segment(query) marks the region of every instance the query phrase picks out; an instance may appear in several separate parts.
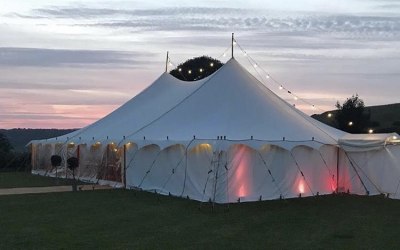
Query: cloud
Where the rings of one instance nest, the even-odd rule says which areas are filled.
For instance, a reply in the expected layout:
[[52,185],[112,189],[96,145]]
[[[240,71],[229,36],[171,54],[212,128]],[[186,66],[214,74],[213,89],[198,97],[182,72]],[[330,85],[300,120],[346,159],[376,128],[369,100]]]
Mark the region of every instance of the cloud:
[[96,8],[66,8],[55,7],[51,8],[46,8],[34,9],[33,13],[37,14],[38,17],[43,17],[45,16],[53,18],[95,18],[102,17],[119,16],[123,15],[127,16],[146,17],[158,17],[162,16],[165,17],[170,16],[185,15],[189,16],[194,15],[201,15],[205,14],[214,15],[224,15],[228,14],[233,15],[258,12],[257,10],[250,10],[235,8],[223,8],[201,7],[191,7],[169,8],[141,9],[118,9]]
[[64,66],[75,67],[79,67],[83,65],[87,67],[96,67],[113,65],[124,66],[133,66],[137,64],[143,64],[148,62],[148,59],[143,59],[152,56],[152,54],[147,52],[128,52],[99,50],[76,50],[54,49],[28,48],[20,48],[0,47],[0,66],[29,66],[52,67],[59,67]]
[[[282,32],[329,33],[352,33],[356,35],[375,35],[398,36],[400,32],[400,17],[396,16],[372,15],[355,15],[319,14],[304,12],[275,12],[263,9],[256,10],[252,9],[226,8],[213,7],[203,8],[188,7],[172,8],[133,9],[91,8],[73,8],[54,7],[50,8],[42,8],[33,10],[32,16],[24,15],[28,18],[60,18],[73,19],[72,26],[115,28],[122,28],[134,31],[220,31],[229,29],[240,31],[259,30],[271,32]],[[390,2],[392,8],[394,3]],[[384,6],[386,2],[381,5]]]

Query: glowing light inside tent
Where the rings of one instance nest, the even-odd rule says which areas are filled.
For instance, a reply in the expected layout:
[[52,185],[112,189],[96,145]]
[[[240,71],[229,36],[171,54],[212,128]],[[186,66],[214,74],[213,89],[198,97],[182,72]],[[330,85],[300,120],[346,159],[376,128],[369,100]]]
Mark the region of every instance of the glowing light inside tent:
[[239,198],[248,196],[251,192],[251,182],[252,184],[251,167],[252,164],[251,159],[251,149],[246,146],[242,145],[238,145],[233,148],[233,158],[231,162],[232,166],[235,170],[234,169],[233,177],[230,181],[231,188],[230,192],[233,196]]
[[392,138],[393,140],[397,140],[398,139],[397,136],[393,136]]
[[302,181],[301,179],[298,185],[298,191],[301,195],[302,194],[305,192],[305,187],[303,179]]

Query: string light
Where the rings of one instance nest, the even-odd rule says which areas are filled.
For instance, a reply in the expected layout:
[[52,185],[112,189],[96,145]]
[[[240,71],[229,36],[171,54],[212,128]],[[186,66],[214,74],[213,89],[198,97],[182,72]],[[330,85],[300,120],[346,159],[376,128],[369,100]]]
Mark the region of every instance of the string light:
[[373,129],[369,129],[368,132],[370,134],[371,134],[375,131]]
[[332,113],[328,113],[327,117],[328,115],[328,118],[330,118],[332,117]]
[[[272,78],[268,72],[266,72],[263,68],[259,68],[265,73],[265,78],[270,80],[274,83],[278,85],[279,85],[279,90],[286,90],[288,94],[292,95],[294,100],[299,100],[311,106],[313,110],[317,109],[317,107],[313,104],[308,101],[297,96],[290,91],[286,89],[283,85],[273,78]],[[258,65],[256,61],[248,55],[248,54],[234,39],[233,44],[233,45],[237,45],[239,47],[243,54],[256,70],[256,73],[259,75],[260,79],[263,79],[262,75],[260,74],[256,68],[258,68]],[[222,57],[226,57],[227,55],[227,51],[231,48],[229,47],[223,52]],[[332,113],[328,113],[327,115],[329,119],[330,118],[332,117]],[[213,62],[209,63],[210,67],[214,67],[214,63]],[[204,70],[205,69],[201,68],[200,67],[199,72],[203,72]],[[348,126],[352,126],[354,124],[351,122],[349,122]],[[190,74],[192,73],[192,70],[188,70],[187,73]],[[170,61],[169,61],[169,65],[175,65]],[[183,70],[180,68],[178,68],[178,71],[180,72]],[[325,111],[319,108],[318,108],[319,110],[323,111]]]
[[[250,64],[255,68],[259,67],[258,66],[257,62],[249,55],[247,53],[240,45],[238,42],[237,45],[246,57]],[[322,111],[324,112],[326,111],[320,108],[319,108],[312,103],[304,99],[294,95],[291,91],[287,91],[288,94],[292,95],[295,100],[299,100],[313,107],[313,109],[317,109]],[[275,78],[270,77],[269,73],[265,71],[261,66],[260,69],[261,70],[266,74],[266,77],[267,79],[271,79],[272,82],[278,85],[280,90],[284,89],[287,90],[281,83],[274,79]],[[255,71],[259,76],[261,80],[264,79],[263,77],[257,69]],[[329,115],[328,113],[328,117],[330,117],[333,115]]]
[[348,124],[348,126],[352,126],[353,124],[353,122],[351,120]]

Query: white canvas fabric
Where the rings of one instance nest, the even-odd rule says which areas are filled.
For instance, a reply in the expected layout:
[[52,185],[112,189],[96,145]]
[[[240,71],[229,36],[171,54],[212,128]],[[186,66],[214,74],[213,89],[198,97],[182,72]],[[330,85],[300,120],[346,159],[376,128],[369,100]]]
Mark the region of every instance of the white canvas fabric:
[[[199,81],[191,82],[181,81],[164,72],[153,84],[109,115],[89,126],[64,136],[31,142],[33,173],[53,176],[57,173],[68,179],[72,176],[66,165],[66,158],[79,157],[80,166],[76,174],[80,180],[110,184],[114,186],[138,189],[197,200],[204,202],[210,201],[221,203],[277,199],[329,194],[336,191],[360,194],[389,194],[393,198],[400,198],[398,187],[400,175],[400,142],[397,134],[352,135],[320,123],[281,99],[245,70],[235,59],[231,59],[212,75]],[[63,161],[62,166],[53,169],[49,161],[52,154],[62,155]]]
[[391,133],[389,134],[348,134],[342,137],[338,140],[339,144],[348,151],[362,151],[377,150],[382,149],[385,145],[390,144],[395,144],[400,142],[400,136],[396,133]]

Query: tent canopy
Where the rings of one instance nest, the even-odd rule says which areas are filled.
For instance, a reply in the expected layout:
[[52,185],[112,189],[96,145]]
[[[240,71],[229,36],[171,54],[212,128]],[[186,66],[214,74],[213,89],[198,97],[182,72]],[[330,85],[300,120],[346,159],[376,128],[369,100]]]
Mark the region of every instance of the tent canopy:
[[396,142],[396,134],[377,134],[353,135],[336,129],[320,122],[310,117],[286,102],[266,87],[239,64],[233,57],[215,73],[199,81],[187,82],[177,79],[165,72],[152,84],[146,89],[110,114],[89,126],[60,137],[43,140],[37,140],[30,142],[35,144],[44,143],[74,143],[81,144],[108,143],[112,142],[119,144],[130,142],[134,142],[140,147],[154,143],[163,148],[176,144],[192,147],[200,143],[192,141],[194,137],[198,140],[210,140],[224,139],[229,140],[229,144],[241,142],[256,149],[265,144],[273,144],[289,150],[298,145],[303,145],[315,148],[325,145],[341,145],[351,150],[368,150],[384,145],[389,142]]

